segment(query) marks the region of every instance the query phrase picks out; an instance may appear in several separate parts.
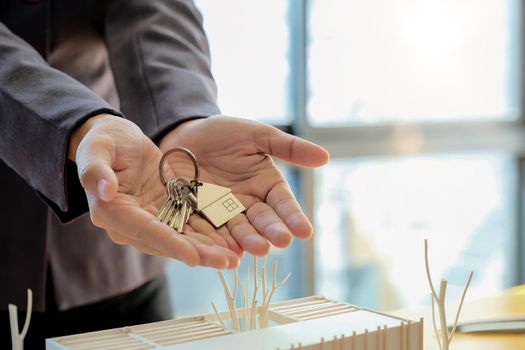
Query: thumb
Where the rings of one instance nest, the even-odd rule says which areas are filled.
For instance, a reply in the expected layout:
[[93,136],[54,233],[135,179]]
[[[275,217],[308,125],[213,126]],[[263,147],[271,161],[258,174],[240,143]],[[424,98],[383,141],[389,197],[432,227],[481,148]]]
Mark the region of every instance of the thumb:
[[88,138],[82,141],[78,147],[76,160],[78,169],[79,179],[86,192],[90,193],[105,201],[111,201],[117,193],[118,187],[118,180],[112,168],[113,158],[113,142],[93,141]]
[[306,140],[286,133],[272,126],[270,132],[264,132],[261,138],[259,138],[258,143],[263,152],[270,155],[295,165],[307,167],[317,167],[326,164],[329,159],[329,153],[322,147]]

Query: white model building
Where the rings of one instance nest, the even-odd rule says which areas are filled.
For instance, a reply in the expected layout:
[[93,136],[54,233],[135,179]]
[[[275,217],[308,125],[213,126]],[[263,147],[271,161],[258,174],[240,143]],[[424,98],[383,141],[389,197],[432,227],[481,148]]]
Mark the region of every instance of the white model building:
[[[221,350],[289,350],[293,349],[318,350],[423,350],[423,319],[412,321],[376,312],[345,303],[335,302],[319,296],[314,296],[271,304],[268,313],[271,327],[241,332],[233,332],[228,326],[229,312],[164,321],[115,329],[48,339],[46,343],[46,350],[84,350],[93,349],[130,350],[153,349],[188,350],[206,349]],[[241,311],[239,318],[245,317]]]

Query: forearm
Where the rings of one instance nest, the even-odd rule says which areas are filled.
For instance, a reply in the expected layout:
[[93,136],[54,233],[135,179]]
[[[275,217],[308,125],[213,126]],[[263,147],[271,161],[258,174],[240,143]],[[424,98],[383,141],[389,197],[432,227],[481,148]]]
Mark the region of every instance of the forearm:
[[33,48],[10,31],[0,21],[0,158],[20,175],[30,186],[34,188],[58,211],[67,212],[74,203],[68,203],[68,193],[75,192],[76,189],[68,189],[66,162],[71,133],[86,120],[101,113],[117,113],[106,102],[99,98],[88,89],[70,77],[50,67]]

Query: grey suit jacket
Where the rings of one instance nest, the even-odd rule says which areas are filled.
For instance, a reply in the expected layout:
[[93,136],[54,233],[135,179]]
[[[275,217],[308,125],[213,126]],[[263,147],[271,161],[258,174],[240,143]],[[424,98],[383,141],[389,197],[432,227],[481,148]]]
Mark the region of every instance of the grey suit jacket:
[[78,0],[43,0],[39,1],[3,0],[0,4],[0,219],[0,308],[4,310],[9,302],[25,306],[25,288],[32,288],[35,294],[35,311],[45,310],[46,274],[50,269],[59,308],[64,309],[96,301],[131,289],[161,273],[165,262],[159,258],[142,255],[133,248],[115,245],[89,221],[85,195],[79,183],[74,163],[66,160],[68,140],[72,131],[87,118],[103,112],[121,115],[135,122],[152,139],[157,140],[165,133],[186,120],[218,113],[215,85],[211,75],[208,47],[200,15],[190,0]]

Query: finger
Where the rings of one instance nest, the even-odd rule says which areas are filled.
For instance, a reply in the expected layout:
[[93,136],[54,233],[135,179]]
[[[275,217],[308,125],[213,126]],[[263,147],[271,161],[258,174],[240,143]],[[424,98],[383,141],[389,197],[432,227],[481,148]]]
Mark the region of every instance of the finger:
[[224,238],[227,243],[229,249],[236,253],[238,257],[242,257],[244,251],[233,237],[226,225],[223,225],[216,230],[217,233]]
[[[212,258],[210,263],[205,259],[203,259],[202,265],[218,268],[226,268],[230,269],[238,267],[240,260],[238,256],[233,252],[226,248],[215,245],[216,251],[213,252],[214,257]],[[163,252],[156,250],[154,250],[147,246],[124,235],[114,231],[108,233],[114,242],[121,245],[130,245],[144,253],[157,256],[169,257]],[[209,244],[204,240],[208,239],[211,244],[209,245],[213,245],[213,241],[201,233],[199,237],[197,232],[189,232],[182,237],[192,237],[193,241],[189,243],[196,245],[197,241]],[[227,260],[227,265],[224,267],[224,260],[217,257],[222,254]],[[205,249],[200,249],[203,254],[209,254],[209,251]]]
[[[207,226],[203,224],[197,225],[190,223],[190,227],[194,230],[190,231],[188,227],[184,232],[185,235],[195,238],[206,244],[219,246],[224,248],[235,253],[240,258],[243,254],[243,250],[229,232],[229,230],[224,226],[216,230],[209,223]],[[203,229],[202,232],[199,228]],[[221,231],[221,234],[217,233]]]
[[165,253],[165,255],[176,258],[191,266],[199,265],[199,253],[195,247],[174,230],[156,219],[152,214],[136,206],[126,203],[126,205],[113,205],[121,198],[117,198],[112,202],[104,202],[96,198],[92,198],[97,203],[94,205],[90,203],[92,221],[97,226],[102,227],[109,231],[116,231],[130,237],[130,239],[148,247],[153,250],[158,250]]
[[243,249],[254,255],[263,256],[268,254],[270,246],[267,240],[261,236],[249,222],[244,214],[239,214],[227,222],[227,227],[232,235]]
[[223,236],[219,235],[211,224],[198,215],[192,215],[188,221],[188,225],[196,232],[202,233],[210,238],[215,244],[228,248],[228,243]]
[[266,202],[277,214],[281,218],[292,233],[295,236],[301,239],[307,239],[311,237],[313,230],[311,223],[303,212],[288,184],[283,182],[274,186],[269,192],[266,198]]
[[228,264],[226,268],[230,269],[234,269],[238,267],[240,264],[240,257],[233,251],[227,248],[225,248],[220,246],[216,246],[217,248],[223,252],[226,256],[228,260]]
[[174,257],[190,266],[195,266],[199,264],[200,256],[198,252],[193,245],[188,242],[181,234],[152,217],[146,224],[139,229],[135,236],[138,242],[157,250],[164,250],[168,256]]
[[[206,233],[196,232],[194,231],[195,227],[190,225],[184,232],[184,237],[190,237],[200,242],[217,248],[221,252],[225,255],[228,260],[228,264],[226,268],[234,268],[238,266],[240,262],[239,256],[243,255],[238,253],[228,248],[225,240],[221,238],[223,245],[217,245],[214,240]],[[209,225],[214,234],[218,236],[213,227]],[[231,241],[236,241],[231,237],[230,235]]]
[[226,248],[228,248],[240,257],[243,255],[243,250],[232,236],[226,226],[224,225],[216,229],[208,222],[201,217],[197,215],[192,215],[188,223],[190,227],[192,227],[194,231],[202,233],[209,236],[215,243]]
[[89,136],[80,143],[77,152],[76,160],[80,182],[86,191],[95,194],[101,199],[105,201],[111,201],[116,195],[118,188],[118,180],[112,168],[113,143],[108,140],[101,138],[97,141],[94,136]]
[[187,241],[192,243],[198,252],[200,257],[200,265],[219,269],[223,269],[227,268],[230,264],[228,255],[222,250],[223,248],[216,246],[203,243],[194,237],[184,235],[184,237]]
[[274,246],[281,248],[288,247],[292,241],[292,234],[288,228],[281,219],[271,207],[265,203],[261,202],[258,202],[248,208],[246,215],[248,219],[255,229],[268,239]]
[[325,149],[313,143],[298,137],[288,134],[273,127],[269,127],[262,129],[261,134],[256,137],[256,141],[259,148],[265,153],[293,164],[306,167],[315,167],[323,165],[329,160],[329,154]]

